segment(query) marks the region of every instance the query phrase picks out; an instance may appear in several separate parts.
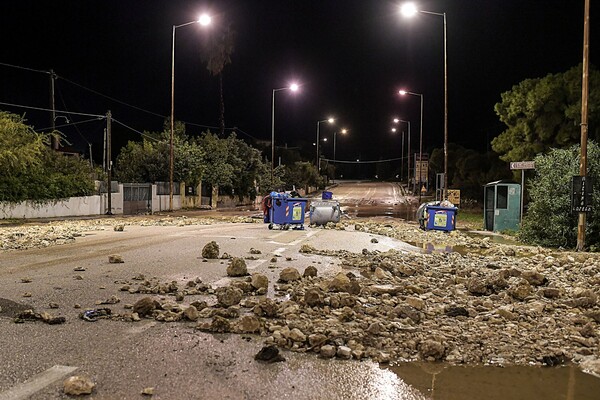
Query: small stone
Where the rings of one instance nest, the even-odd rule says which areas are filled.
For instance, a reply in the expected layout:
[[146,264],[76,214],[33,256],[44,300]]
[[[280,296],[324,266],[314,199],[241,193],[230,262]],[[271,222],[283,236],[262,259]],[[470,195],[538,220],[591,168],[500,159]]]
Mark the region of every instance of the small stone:
[[323,305],[324,297],[323,293],[320,289],[316,288],[310,288],[305,292],[304,297],[304,301],[306,305],[310,307],[321,306]]
[[146,396],[150,396],[154,395],[154,387],[146,387],[148,388],[144,388],[141,392],[142,395]]
[[85,271],[87,270],[83,267],[79,266],[79,267],[74,268],[74,271],[78,271],[79,272]]
[[336,355],[337,351],[335,346],[331,345],[325,345],[320,348],[320,356],[324,358],[332,358]]
[[57,303],[52,302],[50,303],[49,303],[48,307],[51,309],[57,309],[59,308],[59,304]]
[[420,352],[421,356],[425,359],[429,358],[433,358],[435,360],[441,360],[445,353],[446,348],[443,344],[437,341],[433,340],[424,340],[419,347]]
[[220,306],[228,307],[239,304],[242,298],[243,292],[241,289],[232,287],[221,287],[216,290],[217,301]]
[[237,328],[240,332],[245,333],[254,333],[260,330],[261,325],[259,320],[256,316],[250,315],[245,315],[240,318]]
[[115,230],[113,231],[119,232],[123,232],[125,227],[125,225],[123,224],[117,224],[119,225],[115,225],[113,229]]
[[219,257],[219,251],[220,253],[219,245],[214,241],[210,241],[212,242],[207,243],[202,250],[202,257],[206,259],[218,259]]
[[462,316],[468,317],[469,315],[468,311],[463,307],[451,306],[450,306],[446,308],[444,312],[447,316],[451,317],[455,317]]
[[352,356],[352,349],[346,346],[339,346],[337,349],[337,351],[336,356],[339,358],[346,359],[350,359]]
[[372,238],[371,241],[371,243],[378,243],[379,242],[377,238]]
[[28,298],[28,297],[32,297],[32,293],[28,292],[24,292],[22,296]]
[[280,274],[279,279],[280,282],[291,282],[296,281],[301,279],[301,277],[299,272],[296,268],[290,267],[286,267],[288,268],[283,269]]
[[96,385],[92,380],[86,377],[82,376],[72,376],[63,381],[63,390],[65,394],[70,395],[76,396],[80,395],[91,394]]
[[317,268],[311,265],[312,266],[309,266],[304,270],[303,277],[317,277]]
[[226,271],[228,276],[237,277],[244,276],[248,275],[246,263],[244,259],[240,258],[233,258],[228,266]]
[[121,255],[117,254],[111,254],[113,255],[109,255],[108,258],[109,263],[124,263],[124,261]]
[[277,257],[272,257],[270,261],[272,263],[276,263],[277,261]]
[[31,283],[32,281],[33,280],[29,277],[23,277],[25,278],[21,278],[21,283]]
[[301,330],[297,328],[293,328],[290,332],[289,336],[288,337],[295,342],[297,342],[304,343],[306,340],[306,336]]
[[199,315],[198,310],[192,305],[191,305],[183,310],[183,315],[187,320],[191,321],[195,321],[198,319]]
[[255,360],[264,361],[271,363],[285,361],[285,358],[279,354],[279,350],[277,347],[270,345],[272,346],[266,346],[262,348],[255,356]]
[[144,297],[136,302],[133,307],[133,312],[136,312],[141,317],[151,314],[158,306],[158,304],[155,300],[150,297]]
[[253,273],[252,276],[251,285],[256,289],[264,288],[268,288],[269,282],[268,278],[264,275],[259,273]]
[[254,248],[251,248],[249,252],[251,253],[249,254],[261,254],[263,253],[259,250]]

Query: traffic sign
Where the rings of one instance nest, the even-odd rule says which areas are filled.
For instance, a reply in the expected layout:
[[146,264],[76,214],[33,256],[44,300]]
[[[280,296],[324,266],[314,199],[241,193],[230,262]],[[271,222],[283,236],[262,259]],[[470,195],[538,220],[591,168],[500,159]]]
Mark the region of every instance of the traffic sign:
[[518,162],[510,162],[510,169],[513,170],[520,170],[535,169],[535,161],[520,161]]

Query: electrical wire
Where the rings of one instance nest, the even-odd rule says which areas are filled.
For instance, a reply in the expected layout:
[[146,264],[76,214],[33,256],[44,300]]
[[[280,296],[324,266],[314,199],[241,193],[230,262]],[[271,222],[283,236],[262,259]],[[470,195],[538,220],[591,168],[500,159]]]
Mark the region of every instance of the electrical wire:
[[[60,125],[55,125],[54,128],[59,128],[64,127],[77,125],[90,122],[96,121],[100,120],[97,118],[93,118],[95,119],[90,119],[82,121],[72,122],[67,123]],[[42,131],[53,128],[54,127],[45,127],[37,130]],[[89,142],[85,141],[89,144]]]
[[139,131],[119,121],[114,118],[111,118],[112,121],[140,135],[151,140],[158,142],[159,140],[152,136],[145,133]]
[[14,107],[20,108],[29,109],[40,111],[57,112],[64,113],[70,115],[76,115],[92,117],[96,117],[99,119],[103,119],[107,117],[104,115],[99,115],[86,113],[74,112],[70,112],[62,110],[54,110],[46,108],[38,107],[28,106],[17,104],[10,103],[0,102],[0,105],[4,105]]
[[0,62],[0,65],[14,68],[18,69],[25,70],[33,72],[43,73],[45,74],[52,75],[52,73],[50,71],[38,70],[30,68],[18,66],[10,64]]
[[329,161],[333,163],[354,164],[369,164],[378,163],[389,162],[393,161],[404,160],[404,156],[399,158],[395,158],[383,160],[362,161],[351,161],[335,160],[331,159],[321,158],[322,161]]

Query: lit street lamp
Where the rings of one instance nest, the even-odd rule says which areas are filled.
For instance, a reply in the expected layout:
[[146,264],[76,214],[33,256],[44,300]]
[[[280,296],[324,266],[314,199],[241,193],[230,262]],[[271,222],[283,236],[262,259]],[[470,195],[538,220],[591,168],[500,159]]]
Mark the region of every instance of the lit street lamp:
[[170,128],[170,150],[169,173],[169,210],[173,211],[173,194],[174,156],[174,99],[175,77],[175,37],[176,29],[196,23],[198,23],[202,26],[208,26],[211,22],[211,17],[206,14],[202,14],[198,20],[193,21],[179,25],[173,25],[172,32],[172,62],[171,85],[171,105]]
[[273,175],[274,171],[274,162],[275,150],[274,137],[275,129],[274,131],[275,113],[275,93],[279,91],[286,90],[290,90],[295,93],[299,88],[299,84],[294,83],[290,85],[291,86],[275,89],[273,89],[272,94],[272,127],[271,150],[271,187],[274,183],[274,179]]
[[[333,183],[335,182],[335,178],[336,160],[336,139],[337,131],[334,131],[334,135],[333,156],[333,164],[334,164],[332,181]],[[339,132],[345,135],[348,132],[347,129],[343,129]]]
[[419,10],[414,3],[404,3],[401,7],[401,13],[407,17],[412,17],[419,13],[434,15],[443,17],[443,27],[444,49],[444,101],[445,105],[444,110],[444,185],[441,198],[446,199],[447,195],[448,179],[448,84],[447,61],[447,30],[446,13],[439,13]]
[[[399,90],[399,94],[403,96],[406,95],[420,96],[420,128],[419,151],[419,172],[418,183],[420,186],[422,175],[422,159],[423,125],[423,94],[416,93],[403,90]],[[419,186],[418,190],[419,194],[419,204],[421,199],[421,191]],[[415,173],[416,171],[416,164],[415,166]],[[416,178],[416,173],[415,176]]]
[[320,132],[319,128],[321,123],[323,122],[327,122],[331,124],[335,123],[335,118],[329,118],[327,119],[318,121],[317,123],[316,140],[316,167],[318,172],[320,168],[319,161],[319,132]]

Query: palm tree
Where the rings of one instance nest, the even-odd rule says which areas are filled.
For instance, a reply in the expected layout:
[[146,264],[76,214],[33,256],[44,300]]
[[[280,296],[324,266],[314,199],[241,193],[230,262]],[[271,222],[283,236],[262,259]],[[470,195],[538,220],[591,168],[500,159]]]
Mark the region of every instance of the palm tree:
[[225,129],[224,111],[223,80],[223,71],[225,66],[231,63],[231,55],[234,51],[234,45],[236,33],[231,27],[231,25],[227,25],[222,31],[218,32],[214,35],[210,35],[203,49],[203,57],[207,64],[207,68],[212,76],[218,76],[219,80],[220,108],[220,115],[219,119],[220,127],[220,136],[223,137]]

